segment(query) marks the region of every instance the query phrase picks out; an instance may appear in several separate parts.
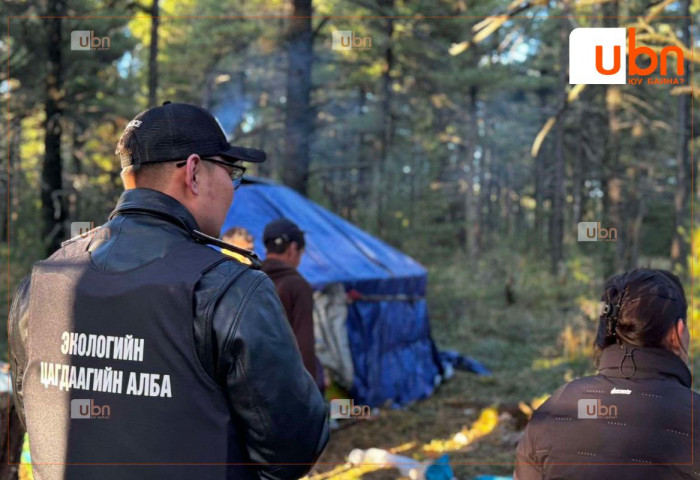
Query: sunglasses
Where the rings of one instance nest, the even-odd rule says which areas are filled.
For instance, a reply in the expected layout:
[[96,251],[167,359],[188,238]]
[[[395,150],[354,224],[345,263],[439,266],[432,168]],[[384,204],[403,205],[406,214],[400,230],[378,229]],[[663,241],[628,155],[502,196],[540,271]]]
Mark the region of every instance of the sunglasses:
[[[218,164],[224,167],[229,175],[234,184],[234,188],[238,188],[242,182],[242,178],[247,168],[237,165],[231,165],[231,164],[217,159],[200,157],[201,160],[210,162]],[[187,161],[183,161],[176,164],[177,169],[187,165]]]

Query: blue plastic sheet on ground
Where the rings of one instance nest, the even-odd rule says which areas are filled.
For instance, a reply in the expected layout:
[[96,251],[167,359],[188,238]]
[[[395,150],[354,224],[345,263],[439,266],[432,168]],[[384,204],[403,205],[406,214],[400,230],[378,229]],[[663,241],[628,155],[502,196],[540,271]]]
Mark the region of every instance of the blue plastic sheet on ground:
[[480,362],[470,357],[453,350],[440,351],[439,355],[440,361],[442,365],[449,364],[455,369],[467,371],[475,373],[479,375],[491,375],[491,371]]
[[426,469],[425,476],[425,480],[451,480],[455,477],[452,469],[449,463],[449,458],[447,454],[440,457],[431,465]]

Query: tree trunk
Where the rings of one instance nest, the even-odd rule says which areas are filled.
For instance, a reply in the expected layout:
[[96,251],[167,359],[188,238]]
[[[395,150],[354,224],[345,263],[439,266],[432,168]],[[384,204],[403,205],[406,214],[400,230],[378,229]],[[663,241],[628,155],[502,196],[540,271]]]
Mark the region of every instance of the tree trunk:
[[[535,173],[534,177],[535,191],[535,208],[534,231],[534,242],[535,248],[540,249],[545,238],[545,211],[544,207],[545,197],[545,175],[546,173],[544,155],[545,150],[544,145],[540,148],[535,160]],[[541,90],[537,92],[539,99],[540,109],[543,115],[541,125],[547,121],[546,107],[547,101],[547,95],[546,90]]]
[[[385,18],[385,37],[384,62],[382,78],[382,127],[379,157],[373,166],[372,179],[372,206],[377,223],[376,234],[383,236],[385,225],[384,216],[384,200],[386,196],[386,188],[389,184],[384,177],[387,170],[387,165],[389,158],[390,149],[393,139],[392,94],[392,72],[394,60],[393,44],[394,18]],[[379,3],[388,11],[393,11],[394,5],[394,0],[383,0]]]
[[287,53],[288,58],[287,93],[287,103],[285,141],[285,163],[282,173],[283,183],[304,195],[308,193],[308,176],[310,161],[310,144],[313,131],[313,121],[310,103],[311,89],[311,77],[313,56],[312,15],[312,0],[293,0],[294,10],[288,33]]
[[[565,165],[563,140],[564,130],[564,114],[562,114],[556,123],[555,138],[555,158],[552,197],[552,211],[550,233],[550,267],[552,274],[556,275],[559,271],[563,258],[563,213],[565,197],[564,171]],[[561,100],[560,110],[566,105],[566,89],[568,85],[566,70],[568,63],[568,18],[562,18],[560,22],[560,63],[558,96]],[[562,17],[566,16],[566,6]]]
[[10,226],[10,211],[16,211],[16,204],[10,196],[13,195],[18,198],[18,178],[21,172],[20,167],[20,153],[22,129],[22,116],[16,115],[10,119],[10,131],[7,138],[8,158],[9,162],[8,169],[9,175],[2,181],[7,181],[3,186],[2,198],[4,202],[9,202],[2,206],[2,233],[0,236],[0,241],[12,243],[16,237],[13,234],[13,230]]
[[488,244],[492,241],[494,234],[497,230],[500,222],[498,206],[499,192],[499,186],[496,179],[498,178],[498,171],[493,152],[490,146],[486,144],[481,146],[484,153],[482,158],[484,171],[484,175],[482,175],[482,183],[485,187],[484,190],[485,194],[484,199],[486,203],[486,208],[485,217],[482,222],[482,234]]
[[[358,166],[356,180],[352,185],[350,189],[352,193],[351,205],[351,210],[354,214],[349,218],[353,222],[357,222],[357,209],[368,196],[369,191],[367,180],[369,177],[367,173],[371,168],[368,163],[367,166]],[[366,153],[367,147],[367,136],[363,130],[359,128],[356,142],[357,146],[355,160],[358,165],[363,164],[368,157]],[[358,88],[358,117],[363,118],[366,114],[366,92],[364,86],[360,85]],[[366,222],[366,217],[362,220]]]
[[[603,175],[601,180],[604,194],[603,200],[604,228],[615,228],[618,233],[618,238],[614,249],[606,249],[604,264],[604,276],[608,277],[623,270],[625,253],[626,231],[621,211],[623,194],[623,182],[620,176],[621,167],[620,162],[620,135],[621,123],[619,115],[622,93],[620,85],[607,85],[605,92],[605,100],[608,124],[603,163]],[[616,1],[603,5],[603,23],[606,28],[614,28],[618,26],[619,5]]]
[[158,64],[157,60],[158,54],[158,44],[159,14],[159,0],[152,0],[152,4],[150,13],[151,17],[151,28],[149,54],[149,77],[148,82],[149,94],[148,101],[149,107],[157,106],[158,70]]
[[63,111],[62,59],[61,55],[62,35],[62,21],[61,16],[65,15],[65,4],[63,0],[50,0],[48,4],[48,14],[45,23],[47,30],[48,72],[46,80],[45,119],[44,127],[45,131],[45,149],[41,177],[41,192],[42,236],[45,247],[45,255],[49,255],[59,248],[64,236],[64,223],[66,216],[64,205],[64,200],[61,194],[62,188],[62,169],[61,146],[62,131],[61,126],[61,118]]
[[478,234],[481,239],[485,239],[486,243],[489,243],[494,227],[494,217],[491,197],[493,193],[493,183],[492,162],[491,149],[486,145],[482,143],[481,148],[482,155],[479,162],[479,176],[480,194],[478,200],[477,211],[479,215],[479,230]]
[[479,243],[478,238],[480,230],[480,217],[477,207],[477,197],[474,186],[474,180],[476,173],[476,168],[475,155],[477,146],[479,142],[478,129],[478,87],[472,84],[469,91],[470,98],[469,109],[470,120],[468,130],[468,138],[469,144],[467,152],[465,179],[466,183],[465,200],[465,228],[467,253],[475,266],[479,253]]
[[512,197],[514,192],[512,184],[512,169],[510,164],[505,164],[503,171],[504,171],[503,206],[504,210],[503,215],[505,222],[505,234],[507,238],[511,238],[515,231],[513,199]]
[[[573,197],[571,222],[575,225],[582,221],[584,204],[583,189],[583,155],[584,157],[583,143],[585,140],[583,134],[583,128],[578,130],[577,137],[577,142],[576,153],[574,156],[574,162],[572,174],[572,197]],[[582,126],[582,115],[579,115],[579,120],[578,124]]]
[[627,192],[625,205],[626,231],[625,239],[627,243],[625,249],[624,270],[630,270],[636,268],[638,265],[640,246],[641,229],[646,212],[646,206],[644,193],[645,174],[643,169],[634,169],[632,173],[633,178],[630,179],[630,187]]
[[[688,200],[691,193],[691,164],[689,152],[689,146],[691,134],[691,94],[681,94],[678,101],[677,174],[677,185],[674,197],[674,234],[671,247],[671,259],[675,269],[687,269],[687,260],[689,249],[687,234],[684,230],[689,224]],[[686,17],[682,19],[682,32],[681,41],[686,45],[690,45],[691,38],[690,33],[690,0],[682,0],[682,15]],[[684,69],[685,84],[690,85],[690,62],[685,58]]]
[[[76,176],[80,176],[83,174],[84,146],[85,140],[83,128],[78,122],[74,121],[69,124],[69,132],[65,132],[71,136],[71,161],[70,169],[68,165],[65,166],[66,170]],[[83,221],[82,212],[82,206],[86,200],[76,191],[72,189],[68,195],[67,200],[68,205],[67,214],[70,219],[78,221]]]

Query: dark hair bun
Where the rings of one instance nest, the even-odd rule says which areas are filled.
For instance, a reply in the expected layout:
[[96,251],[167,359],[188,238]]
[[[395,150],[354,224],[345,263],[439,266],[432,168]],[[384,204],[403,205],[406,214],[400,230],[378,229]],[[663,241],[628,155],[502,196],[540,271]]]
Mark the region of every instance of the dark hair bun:
[[687,303],[683,287],[677,276],[665,270],[637,269],[610,278],[606,283],[601,299],[604,303],[603,311],[600,316],[596,345],[601,349],[616,343],[624,343],[641,347],[664,347],[664,341],[669,330],[679,318],[685,320],[687,316]]

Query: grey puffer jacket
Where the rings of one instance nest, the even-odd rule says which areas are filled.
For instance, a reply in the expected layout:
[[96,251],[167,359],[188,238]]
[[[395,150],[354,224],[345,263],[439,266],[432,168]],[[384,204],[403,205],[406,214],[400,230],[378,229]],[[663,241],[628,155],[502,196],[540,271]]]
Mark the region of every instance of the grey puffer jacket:
[[694,405],[700,405],[697,394],[691,390],[691,374],[684,362],[672,352],[656,348],[639,348],[626,345],[612,345],[603,350],[597,375],[577,379],[559,388],[534,414],[517,448],[516,480],[564,479],[569,480],[648,480],[700,479],[700,411],[693,412]]

